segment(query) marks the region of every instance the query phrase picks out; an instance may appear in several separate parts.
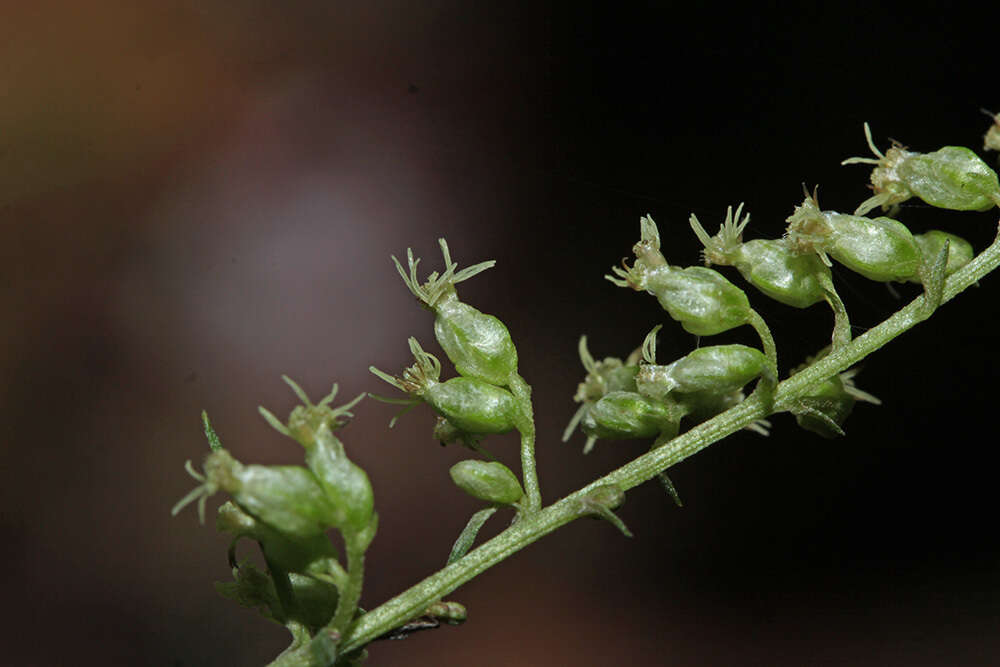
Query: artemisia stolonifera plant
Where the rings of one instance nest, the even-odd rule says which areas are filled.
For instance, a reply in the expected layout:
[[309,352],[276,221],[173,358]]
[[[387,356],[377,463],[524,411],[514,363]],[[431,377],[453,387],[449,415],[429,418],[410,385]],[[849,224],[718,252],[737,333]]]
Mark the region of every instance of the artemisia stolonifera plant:
[[[895,144],[882,153],[866,123],[864,130],[873,158],[849,158],[843,164],[871,164],[871,195],[848,213],[821,209],[815,189],[791,210],[783,237],[744,239],[751,218],[742,205],[728,209],[718,232],[711,235],[693,214],[688,223],[703,246],[702,265],[674,265],[661,251],[661,231],[650,216],[642,216],[633,262],[613,267],[606,278],[617,286],[653,295],[664,313],[631,353],[597,361],[582,336],[577,347],[586,374],[573,398],[579,405],[563,435],[564,442],[582,430],[585,454],[600,441],[648,439],[650,451],[548,506],[543,504],[535,461],[535,427],[530,385],[519,375],[517,350],[505,323],[461,300],[457,286],[494,266],[491,260],[460,269],[443,238],[439,241],[444,267],[420,278],[417,258],[407,249],[406,264],[391,258],[406,287],[433,316],[433,332],[450,365],[426,351],[415,336],[407,341],[413,364],[394,373],[370,369],[398,395],[373,397],[412,409],[424,404],[438,416],[432,438],[469,449],[470,456],[449,469],[456,488],[483,503],[453,544],[444,568],[386,603],[366,611],[360,607],[365,553],[378,530],[372,485],[365,471],[352,462],[336,433],[365,394],[334,408],[337,386],[316,404],[294,381],[284,378],[301,402],[284,422],[262,407],[259,412],[281,434],[300,444],[305,465],[257,465],[240,463],[222,444],[203,414],[210,451],[198,472],[188,461],[187,470],[200,484],[172,510],[194,503],[203,521],[207,498],[221,491],[229,497],[217,510],[216,528],[231,535],[229,558],[234,581],[218,584],[219,592],[288,629],[293,641],[271,665],[310,667],[360,664],[375,639],[402,639],[420,630],[465,621],[466,608],[445,598],[460,585],[544,535],[582,516],[601,516],[628,537],[632,534],[615,512],[631,488],[655,478],[681,504],[666,469],[741,428],[767,435],[772,414],[791,413],[801,428],[827,438],[843,436],[845,422],[858,402],[878,404],[879,400],[854,385],[855,364],[894,337],[932,315],[938,307],[1000,265],[1000,240],[976,255],[971,244],[952,231],[935,230],[913,235],[901,218],[899,204],[913,198],[948,211],[988,211],[1000,205],[998,175],[969,148],[948,146],[923,154]],[[832,335],[804,362],[789,366],[782,381],[778,353],[769,326],[751,304],[764,297],[799,310],[825,302],[833,312]],[[879,325],[853,340],[847,311],[835,288],[831,268],[834,263],[875,282],[910,282],[922,285],[922,294]],[[705,344],[669,362],[657,357],[657,333],[672,320],[687,332],[706,338],[746,325],[755,331],[761,345]],[[520,435],[519,466],[500,461],[483,443],[489,436],[513,431]],[[500,511],[512,512],[513,522],[497,536],[473,549],[482,525]],[[265,560],[264,572],[236,556],[241,541],[257,542]],[[1000,150],[1000,115],[984,138],[986,150]],[[341,535],[343,556],[329,539],[332,531]],[[741,279],[753,288],[750,296],[729,277]]]

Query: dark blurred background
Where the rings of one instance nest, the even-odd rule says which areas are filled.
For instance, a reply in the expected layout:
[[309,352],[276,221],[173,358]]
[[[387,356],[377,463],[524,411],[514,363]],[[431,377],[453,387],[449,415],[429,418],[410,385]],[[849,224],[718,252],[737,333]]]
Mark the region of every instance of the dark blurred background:
[[[288,373],[317,398],[338,381],[345,397],[386,388],[366,371],[370,363],[394,372],[408,363],[407,336],[432,344],[431,317],[413,303],[388,259],[411,245],[429,269],[440,266],[436,238],[446,236],[460,265],[495,257],[497,267],[463,285],[462,298],[506,321],[519,347],[521,372],[535,387],[542,494],[551,501],[643,452],[643,443],[603,443],[583,458],[581,436],[559,443],[581,377],[576,338],[586,332],[594,356],[624,356],[662,321],[662,357],[684,355],[695,343],[646,296],[618,289],[601,278],[637,240],[639,216],[650,212],[659,223],[668,260],[696,264],[699,249],[685,222],[693,210],[710,229],[721,222],[726,205],[747,202],[753,236],[778,236],[806,184],[819,184],[823,208],[851,211],[866,195],[868,168],[838,166],[844,157],[867,154],[861,123],[868,120],[882,148],[892,136],[921,152],[954,143],[978,149],[989,121],[978,108],[999,109],[995,19],[938,5],[901,11],[872,4],[784,8],[614,4],[165,0],[48,1],[0,4],[0,156],[3,454],[0,499],[5,665],[256,665],[273,658],[288,642],[283,630],[215,595],[211,582],[229,579],[225,539],[189,511],[170,519],[170,506],[194,485],[181,466],[207,453],[198,413],[206,408],[226,446],[245,461],[295,462],[301,453],[257,416],[257,404],[285,415],[294,403],[279,374]],[[1000,544],[996,529],[996,280],[992,277],[867,361],[858,383],[885,403],[857,408],[842,439],[825,441],[776,416],[771,438],[741,432],[671,471],[686,506],[678,510],[651,484],[632,491],[621,514],[637,537],[628,541],[608,525],[582,520],[541,541],[450,595],[469,608],[469,623],[371,647],[373,665],[884,665],[995,664],[1000,653]],[[446,469],[465,454],[433,442],[429,410],[417,410],[388,431],[392,407],[366,400],[341,435],[373,480],[382,525],[370,552],[363,604],[371,608],[439,568],[475,504],[451,486]],[[775,331],[784,371],[824,344],[831,321],[823,307],[797,311],[750,294]],[[901,218],[917,232],[936,226],[964,234],[980,250],[993,238],[996,214],[948,213],[911,202]],[[836,278],[859,333],[902,304],[886,288],[839,269]],[[500,439],[493,447],[516,465],[515,441]],[[752,341],[748,328],[712,341]]]

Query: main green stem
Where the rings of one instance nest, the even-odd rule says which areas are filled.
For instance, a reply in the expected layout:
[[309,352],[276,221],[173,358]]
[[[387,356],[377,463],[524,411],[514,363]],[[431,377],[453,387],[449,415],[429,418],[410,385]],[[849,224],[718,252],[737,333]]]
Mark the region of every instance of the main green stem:
[[[545,535],[583,515],[580,500],[592,488],[610,484],[627,490],[647,481],[666,469],[753,422],[775,412],[786,410],[815,384],[845,370],[923,320],[922,309],[925,298],[921,295],[881,324],[777,385],[770,412],[756,393],[729,410],[705,422],[545,508],[524,517],[505,531],[441,570],[359,618],[342,642],[342,653],[362,647],[375,638],[417,616],[425,608],[500,561]],[[942,305],[1000,266],[1000,238],[972,261],[949,278],[944,285]]]

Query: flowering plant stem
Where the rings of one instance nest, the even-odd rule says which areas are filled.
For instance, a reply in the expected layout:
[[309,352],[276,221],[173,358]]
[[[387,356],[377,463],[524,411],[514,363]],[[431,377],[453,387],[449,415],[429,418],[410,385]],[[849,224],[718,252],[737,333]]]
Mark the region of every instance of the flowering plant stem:
[[[593,513],[592,506],[585,502],[587,494],[597,488],[610,485],[625,491],[651,479],[668,468],[727,436],[771,414],[788,410],[816,384],[847,369],[926,318],[936,307],[921,295],[883,322],[849,343],[837,347],[824,357],[777,385],[771,397],[762,397],[758,390],[744,401],[545,508],[525,514],[505,531],[404,592],[358,618],[347,630],[339,648],[341,653],[349,653],[421,614],[423,610],[474,577],[541,537],[576,519]],[[991,245],[944,283],[939,304],[946,302],[1000,266],[1000,239],[1000,235]],[[530,497],[537,503],[537,481],[533,486],[534,468],[524,471]],[[523,443],[522,458],[533,463],[533,456],[525,456],[530,447]]]

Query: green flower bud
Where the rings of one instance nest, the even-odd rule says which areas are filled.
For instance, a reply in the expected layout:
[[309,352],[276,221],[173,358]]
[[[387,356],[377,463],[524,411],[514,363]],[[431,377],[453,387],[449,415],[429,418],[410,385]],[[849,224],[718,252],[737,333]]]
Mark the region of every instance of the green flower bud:
[[815,194],[807,197],[788,219],[788,242],[793,251],[800,253],[817,253],[824,262],[829,264],[828,254],[852,270],[872,280],[883,282],[908,280],[918,274],[922,261],[921,252],[912,235],[902,223],[885,217],[872,219],[820,210]]
[[272,426],[281,433],[296,440],[304,447],[306,463],[319,482],[328,498],[344,517],[343,521],[336,524],[337,528],[355,533],[362,531],[369,525],[373,514],[373,491],[366,472],[348,459],[343,444],[334,434],[352,414],[349,410],[363,398],[363,393],[347,404],[335,409],[330,407],[337,394],[338,386],[334,384],[331,392],[314,406],[304,391],[287,376],[282,376],[303,403],[292,410],[287,425],[280,423],[274,415],[262,407],[258,409]]
[[583,382],[579,384],[574,399],[578,402],[593,402],[612,391],[636,391],[635,377],[638,366],[634,363],[624,363],[617,358],[607,357],[599,362],[592,357],[588,350],[586,336],[581,336],[578,346],[578,352],[587,374]]
[[411,249],[407,250],[408,272],[404,270],[397,257],[392,258],[407,287],[427,307],[435,313],[434,329],[436,338],[460,375],[477,378],[499,386],[506,386],[517,371],[517,353],[507,328],[498,318],[483,313],[459,300],[454,285],[494,266],[494,261],[483,262],[456,272],[457,266],[451,259],[445,239],[439,239],[445,262],[443,274],[431,273],[424,285],[419,282],[416,271],[420,259],[414,259]]
[[441,364],[439,360],[422,349],[416,339],[411,337],[408,342],[416,361],[415,365],[405,370],[401,377],[393,377],[373,367],[369,369],[377,376],[413,397],[413,402],[425,402],[440,415],[444,417],[456,428],[466,433],[477,435],[506,433],[514,428],[520,414],[518,405],[514,397],[509,391],[479,378],[457,377],[440,383]]
[[670,401],[654,401],[636,392],[615,391],[608,394],[595,403],[581,421],[581,428],[590,438],[585,449],[585,453],[591,449],[595,439],[634,439],[676,435],[680,420],[685,412],[681,407]]
[[491,503],[503,505],[512,505],[518,502],[524,494],[518,479],[509,468],[498,462],[491,462],[476,460],[465,460],[457,463],[449,469],[450,475],[455,484],[464,491],[475,498]]
[[713,335],[748,323],[752,313],[745,293],[714,270],[703,267],[690,267],[682,269],[668,266],[659,250],[660,242],[659,234],[654,222],[648,216],[641,219],[641,240],[633,248],[637,259],[632,267],[613,267],[612,271],[619,277],[606,274],[605,278],[617,286],[646,291],[654,296],[673,319],[679,322],[686,331],[696,335]]
[[436,411],[461,430],[473,434],[499,434],[509,432],[515,428],[519,409],[515,400],[510,392],[497,386],[476,378],[459,377],[430,386],[421,397]]
[[1000,151],[1000,114],[994,114],[984,109],[982,111],[993,119],[993,123],[984,136],[984,150]]
[[854,215],[862,215],[880,205],[884,210],[915,196],[933,206],[947,209],[984,211],[1000,204],[1000,182],[996,173],[991,169],[971,150],[963,147],[947,146],[931,153],[923,154],[908,151],[896,144],[883,155],[874,145],[867,122],[864,126],[868,145],[877,158],[849,158],[841,164],[876,164],[871,176],[871,183],[876,194],[861,204]]
[[743,204],[739,204],[734,218],[731,206],[727,210],[726,218],[717,235],[709,237],[695,215],[691,215],[689,222],[696,235],[705,247],[704,256],[706,265],[725,265],[734,266],[748,282],[769,297],[787,305],[803,309],[827,298],[823,284],[830,284],[830,270],[819,258],[811,254],[795,254],[784,239],[776,240],[758,239],[746,242],[742,242],[742,233],[750,218],[749,213],[739,222]]
[[244,465],[237,461],[225,449],[213,452],[207,457],[202,475],[193,470],[188,462],[188,473],[202,484],[179,502],[173,509],[174,515],[191,502],[198,501],[199,515],[203,520],[205,500],[219,490],[227,492],[241,509],[258,520],[280,532],[294,538],[305,539],[320,535],[330,528],[343,525],[347,518],[344,509],[334,506],[311,471],[299,466],[278,466]]
[[637,392],[648,398],[662,401],[673,392],[684,394],[688,393],[726,395],[732,394],[765,372],[767,365],[767,358],[760,350],[739,344],[722,345],[699,348],[682,358],[668,365],[655,364],[656,344],[656,334],[662,326],[658,325],[648,335],[643,346],[643,356],[645,363],[639,367],[636,377]]
[[713,335],[746,324],[750,316],[750,307],[746,294],[716,271],[702,267],[689,267],[681,270],[673,269],[661,272],[650,281],[648,290],[655,295],[661,305],[673,319],[681,323],[683,328],[690,333],[701,336]]
[[635,376],[638,367],[636,362],[638,354],[634,353],[625,363],[616,358],[607,357],[599,363],[593,358],[588,349],[586,336],[581,336],[578,345],[578,352],[587,375],[579,385],[573,400],[581,404],[563,433],[563,442],[568,441],[574,429],[595,402],[608,393],[614,391],[636,391]]
[[[946,242],[948,242],[948,254],[945,269],[945,276],[949,276],[969,263],[975,255],[970,243],[961,237],[947,232],[936,230],[932,230],[925,233],[914,235],[914,240],[919,248],[925,265],[934,261]],[[920,282],[919,277],[913,277],[910,282]]]

